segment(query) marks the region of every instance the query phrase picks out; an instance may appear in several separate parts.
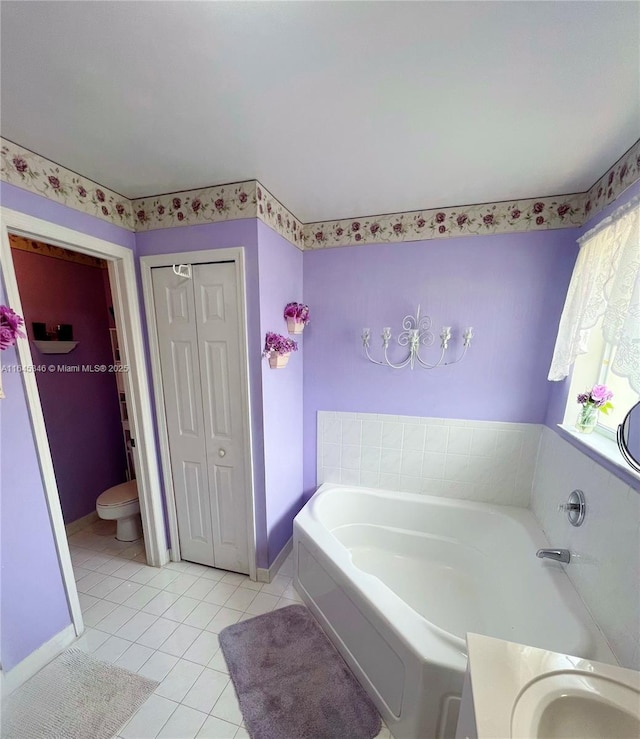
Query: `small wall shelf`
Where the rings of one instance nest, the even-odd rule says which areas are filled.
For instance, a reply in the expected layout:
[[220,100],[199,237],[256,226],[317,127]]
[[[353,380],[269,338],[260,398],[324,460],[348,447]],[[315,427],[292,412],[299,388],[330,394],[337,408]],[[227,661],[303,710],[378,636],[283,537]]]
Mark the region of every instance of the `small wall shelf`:
[[61,341],[53,340],[51,341],[35,340],[32,342],[42,354],[67,354],[75,349],[79,342],[75,341]]

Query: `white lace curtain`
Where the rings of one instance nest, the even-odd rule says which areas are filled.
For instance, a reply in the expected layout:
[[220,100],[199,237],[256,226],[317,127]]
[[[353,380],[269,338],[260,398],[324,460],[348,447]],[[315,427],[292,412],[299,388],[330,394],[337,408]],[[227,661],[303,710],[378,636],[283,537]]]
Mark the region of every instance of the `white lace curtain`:
[[602,315],[602,328],[605,340],[618,348],[611,369],[616,374],[627,378],[632,388],[640,394],[640,200],[636,199],[620,209],[579,240],[580,250],[573,273],[561,318],[553,357],[548,376],[549,380],[562,380],[567,376],[575,359],[586,351],[590,331]]

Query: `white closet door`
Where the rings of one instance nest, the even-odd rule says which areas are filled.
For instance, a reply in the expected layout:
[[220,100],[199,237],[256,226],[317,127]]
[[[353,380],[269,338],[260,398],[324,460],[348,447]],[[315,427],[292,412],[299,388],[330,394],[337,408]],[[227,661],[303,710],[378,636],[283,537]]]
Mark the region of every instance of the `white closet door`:
[[155,308],[173,481],[176,503],[181,554],[184,559],[212,566],[216,565],[212,521],[212,509],[206,448],[206,442],[195,310],[193,280],[176,276],[171,267],[152,269],[152,276]]
[[196,316],[209,484],[211,492],[212,526],[216,566],[243,573],[249,573],[245,459],[248,436],[245,427],[242,399],[242,376],[238,301],[234,262],[194,265],[193,272]]

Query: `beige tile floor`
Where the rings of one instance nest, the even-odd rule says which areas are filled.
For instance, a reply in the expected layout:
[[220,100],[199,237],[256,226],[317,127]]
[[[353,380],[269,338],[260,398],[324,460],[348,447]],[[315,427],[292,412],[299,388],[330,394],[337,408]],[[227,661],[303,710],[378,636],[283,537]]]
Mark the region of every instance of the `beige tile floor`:
[[[278,608],[301,602],[292,582],[293,568],[290,556],[270,584],[255,583],[245,576],[186,562],[171,563],[160,569],[147,566],[142,541],[127,545],[114,539],[115,522],[100,521],[68,537],[86,630],[75,645],[97,657],[158,681],[155,692],[120,731],[120,739],[242,739],[248,737],[236,697],[218,641],[218,633],[226,626]],[[391,739],[389,731],[384,725],[377,739]]]

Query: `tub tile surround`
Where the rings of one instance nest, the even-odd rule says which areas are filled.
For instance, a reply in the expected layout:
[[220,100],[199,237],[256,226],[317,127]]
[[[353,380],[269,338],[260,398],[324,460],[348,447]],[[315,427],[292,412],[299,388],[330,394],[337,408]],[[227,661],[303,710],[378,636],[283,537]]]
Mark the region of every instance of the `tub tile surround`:
[[594,216],[640,178],[640,139],[626,152],[585,192],[507,201],[460,205],[380,215],[373,214],[338,220],[303,224],[257,180],[218,185],[131,200],[6,139],[1,139],[0,179],[60,203],[136,232],[245,218],[258,218],[299,249],[306,250],[374,243],[391,243],[443,238],[577,227]]
[[[623,667],[640,670],[640,493],[568,442],[553,430],[543,427],[539,455],[534,477],[531,506],[552,547],[570,548],[573,560],[565,567],[567,574],[608,641],[613,652]],[[585,521],[581,527],[571,527],[564,512],[558,511],[558,505],[566,502],[569,493],[577,487],[585,493],[587,507]]]
[[359,485],[376,488],[527,507],[529,503],[541,429],[541,425],[499,422],[473,421],[378,414],[319,411],[317,417],[318,437],[317,460],[317,485],[327,482]]

